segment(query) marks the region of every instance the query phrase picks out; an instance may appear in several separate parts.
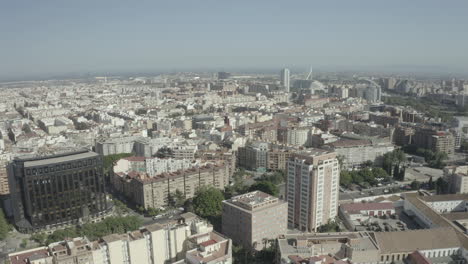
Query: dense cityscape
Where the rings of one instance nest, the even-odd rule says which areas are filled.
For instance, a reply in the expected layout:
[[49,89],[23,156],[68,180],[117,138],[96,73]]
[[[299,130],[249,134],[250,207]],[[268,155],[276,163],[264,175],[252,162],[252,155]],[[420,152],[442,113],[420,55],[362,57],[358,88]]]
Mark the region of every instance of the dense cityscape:
[[118,0],[40,1],[17,0],[0,2],[0,264],[468,264],[468,0],[397,0],[387,1],[361,0],[221,1],[217,0],[127,1]]
[[468,164],[466,166],[468,146],[468,113],[464,100],[468,92],[468,83],[461,79],[416,78],[335,73],[294,72],[283,68],[278,74],[212,73],[189,73],[161,74],[155,77],[129,77],[105,76],[76,79],[1,83],[1,199],[4,212],[0,220],[2,258],[8,263],[386,263],[465,263],[467,248]]

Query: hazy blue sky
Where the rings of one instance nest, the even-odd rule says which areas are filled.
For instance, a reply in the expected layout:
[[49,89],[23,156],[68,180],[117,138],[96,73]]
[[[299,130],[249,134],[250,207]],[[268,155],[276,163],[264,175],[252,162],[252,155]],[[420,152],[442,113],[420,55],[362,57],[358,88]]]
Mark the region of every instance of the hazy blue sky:
[[38,0],[0,0],[0,79],[79,72],[152,71],[183,69],[220,68],[228,70],[235,68],[262,68],[301,67],[312,64],[315,68],[340,69],[392,67],[437,67],[443,69],[468,70],[468,0],[344,0],[340,1],[248,0],[186,0],[143,1],[93,0],[56,1]]

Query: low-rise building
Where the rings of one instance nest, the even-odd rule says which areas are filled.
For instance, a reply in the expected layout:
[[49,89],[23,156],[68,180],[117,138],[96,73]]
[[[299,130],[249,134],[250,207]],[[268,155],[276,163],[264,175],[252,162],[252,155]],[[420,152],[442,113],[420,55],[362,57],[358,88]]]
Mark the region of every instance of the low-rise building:
[[136,264],[165,264],[169,263],[178,264],[232,264],[232,244],[231,240],[214,231],[212,226],[206,221],[191,213],[184,213],[177,219],[162,223],[157,223],[142,227],[141,229],[123,234],[113,234],[105,236],[96,241],[91,242],[85,238],[74,238],[50,244],[46,247],[42,247],[9,254],[8,258],[12,264],[115,264],[119,263]]
[[340,205],[339,209],[341,214],[348,217],[352,221],[359,221],[367,219],[370,217],[379,216],[390,216],[395,214],[395,208],[393,203],[389,202],[384,202],[382,203],[356,203],[344,204]]

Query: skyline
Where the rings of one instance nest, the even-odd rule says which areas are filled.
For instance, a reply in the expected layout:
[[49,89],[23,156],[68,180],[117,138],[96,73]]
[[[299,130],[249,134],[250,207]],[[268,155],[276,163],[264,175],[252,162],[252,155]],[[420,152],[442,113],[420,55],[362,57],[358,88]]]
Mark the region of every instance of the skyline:
[[306,69],[312,64],[316,70],[356,70],[442,72],[460,74],[468,72],[468,54],[464,49],[468,44],[465,28],[468,23],[468,1],[451,1],[449,6],[439,1],[406,1],[378,2],[365,0],[353,3],[338,1],[297,1],[289,2],[265,1],[228,3],[216,1],[205,1],[198,3],[183,1],[175,1],[160,3],[141,1],[137,5],[120,1],[83,1],[64,4],[58,1],[18,1],[2,4],[0,11],[0,30],[4,32],[0,53],[0,80],[44,77],[70,74],[132,72],[156,72],[186,69],[201,70],[217,70],[254,69],[271,70],[285,67]]

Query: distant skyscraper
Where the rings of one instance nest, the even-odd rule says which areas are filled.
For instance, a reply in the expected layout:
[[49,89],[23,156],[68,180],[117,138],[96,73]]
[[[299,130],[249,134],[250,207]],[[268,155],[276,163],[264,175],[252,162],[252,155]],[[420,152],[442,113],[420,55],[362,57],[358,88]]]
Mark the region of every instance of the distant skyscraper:
[[8,173],[12,205],[15,225],[23,232],[37,231],[49,227],[58,227],[64,224],[78,223],[82,220],[100,217],[107,210],[103,171],[102,159],[98,154],[93,152],[84,151],[47,157],[28,159],[15,159],[8,167]]
[[280,74],[281,82],[281,83],[285,89],[286,92],[290,92],[290,73],[289,69],[285,68],[286,69],[282,69]]
[[287,164],[287,178],[286,195],[288,203],[288,223],[289,227],[309,232],[316,231],[318,227],[334,219],[337,215],[340,170],[337,158],[335,152],[327,152],[320,150],[314,150],[310,152],[298,153],[291,156]]
[[218,72],[218,79],[220,80],[229,79],[231,75],[230,73],[226,72]]

